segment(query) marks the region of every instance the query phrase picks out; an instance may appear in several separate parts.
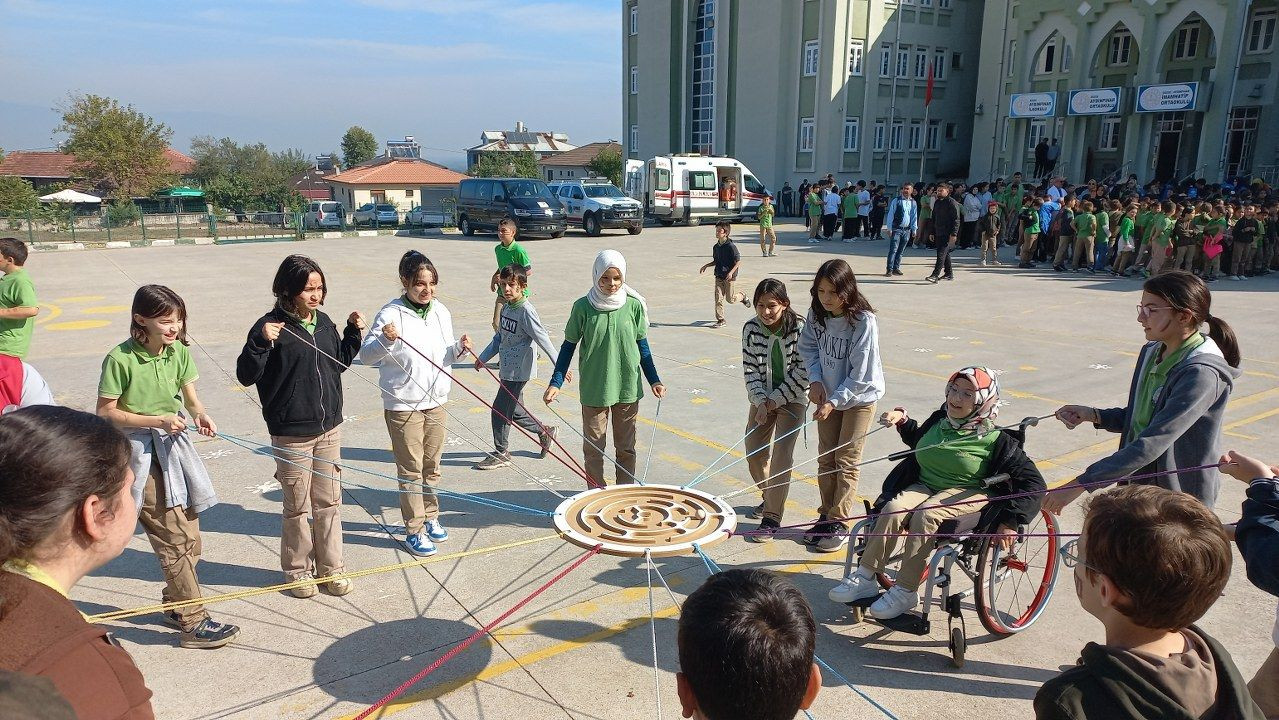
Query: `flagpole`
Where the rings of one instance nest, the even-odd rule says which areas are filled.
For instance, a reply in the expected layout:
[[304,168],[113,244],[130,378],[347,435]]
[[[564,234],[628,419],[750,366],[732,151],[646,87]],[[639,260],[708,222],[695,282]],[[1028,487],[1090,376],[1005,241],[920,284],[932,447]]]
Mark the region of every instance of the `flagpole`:
[[923,121],[923,137],[924,141],[921,147],[921,152],[919,172],[919,184],[923,184],[928,141],[927,136],[929,117],[930,104],[925,104],[925,109]]

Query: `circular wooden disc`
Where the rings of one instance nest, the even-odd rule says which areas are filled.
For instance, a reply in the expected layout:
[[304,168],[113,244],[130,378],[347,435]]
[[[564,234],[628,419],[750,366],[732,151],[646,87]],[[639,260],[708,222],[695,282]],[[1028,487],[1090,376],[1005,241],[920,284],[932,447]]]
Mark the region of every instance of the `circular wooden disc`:
[[641,558],[647,550],[654,557],[679,555],[692,552],[694,543],[706,548],[726,539],[736,527],[736,515],[733,508],[715,496],[693,489],[651,484],[647,485],[618,485],[588,490],[566,499],[555,511],[554,523],[562,538],[587,549],[600,545],[603,554]]

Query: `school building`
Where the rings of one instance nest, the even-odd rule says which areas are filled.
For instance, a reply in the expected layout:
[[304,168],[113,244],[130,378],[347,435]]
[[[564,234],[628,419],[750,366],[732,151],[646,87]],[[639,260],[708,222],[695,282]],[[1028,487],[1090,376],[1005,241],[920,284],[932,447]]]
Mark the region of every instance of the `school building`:
[[1279,53],[1276,41],[1277,1],[1269,0],[987,0],[985,8],[976,103],[988,112],[978,116],[972,140],[972,177],[1006,176],[1015,170],[1029,171],[1034,164],[1033,149],[1041,137],[1058,138],[1062,151],[1055,173],[1076,180],[1134,173],[1143,181],[1202,177],[1211,182],[1241,174],[1264,175],[1274,182],[1279,161],[1279,106],[1275,106]]
[[[639,159],[679,152],[726,155],[739,159],[771,189],[832,173],[841,181],[866,178],[897,184],[924,178],[964,176],[969,164],[969,140],[983,110],[975,107],[984,0],[623,0],[623,109],[626,158]],[[931,102],[925,110],[930,72],[933,76]]]

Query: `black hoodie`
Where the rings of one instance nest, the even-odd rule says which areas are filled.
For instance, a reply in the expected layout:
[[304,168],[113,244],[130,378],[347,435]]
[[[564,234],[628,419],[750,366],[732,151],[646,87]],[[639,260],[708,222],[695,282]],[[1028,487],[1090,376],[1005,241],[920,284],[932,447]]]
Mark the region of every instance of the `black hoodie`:
[[[237,361],[236,376],[242,386],[256,385],[269,433],[274,436],[314,437],[330,430],[342,423],[342,389],[340,374],[345,371],[358,352],[362,338],[358,328],[349,322],[340,337],[335,325],[325,313],[316,310],[315,334],[313,338],[297,318],[277,306],[257,321],[250,330],[244,347]],[[286,323],[273,347],[262,335],[262,327],[267,323]]]

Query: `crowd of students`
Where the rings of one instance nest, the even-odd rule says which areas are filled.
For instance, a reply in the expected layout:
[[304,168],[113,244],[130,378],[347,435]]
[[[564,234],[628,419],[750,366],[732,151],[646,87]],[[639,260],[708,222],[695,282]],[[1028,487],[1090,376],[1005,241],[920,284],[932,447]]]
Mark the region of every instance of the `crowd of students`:
[[[880,595],[875,578],[894,555],[896,533],[910,530],[897,583],[871,605],[871,615],[886,620],[918,607],[917,581],[932,544],[922,537],[962,511],[945,504],[991,495],[978,525],[1010,545],[1041,506],[1057,512],[1080,495],[1140,471],[1163,473],[1143,486],[1106,490],[1089,500],[1082,538],[1064,556],[1084,608],[1104,623],[1107,642],[1085,647],[1079,666],[1045,685],[1035,703],[1039,718],[1132,717],[1263,717],[1279,714],[1279,648],[1247,689],[1224,648],[1193,624],[1218,598],[1230,572],[1230,537],[1238,543],[1253,583],[1279,596],[1279,488],[1274,468],[1220,448],[1224,411],[1241,359],[1231,326],[1213,314],[1205,280],[1187,271],[1160,269],[1145,281],[1138,319],[1145,336],[1125,406],[1108,409],[1066,404],[1055,414],[1069,428],[1087,422],[1120,435],[1119,448],[1063,489],[1049,490],[1023,447],[1022,431],[996,427],[1000,387],[991,369],[967,366],[950,375],[940,406],[920,423],[900,407],[875,414],[886,390],[875,310],[845,259],[825,260],[812,276],[807,310],[794,310],[784,282],[767,277],[749,297],[732,290],[741,259],[723,223],[704,271],[715,267],[717,324],[723,324],[725,300],[754,309],[741,334],[749,474],[762,495],[748,539],[764,543],[779,535],[793,469],[795,434],[810,414],[818,429],[818,517],[802,540],[818,553],[837,552],[848,543],[865,440],[875,422],[896,429],[912,453],[891,472],[875,504],[877,538],[864,550],[858,567],[828,593],[838,603]],[[78,580],[120,553],[140,520],[165,576],[162,597],[183,648],[216,648],[235,640],[240,628],[213,620],[202,604],[196,569],[201,553],[199,514],[219,501],[189,434],[217,435],[217,427],[198,398],[185,301],[163,285],[139,287],[130,312],[130,336],[103,359],[95,414],[53,407],[25,392],[32,377],[16,355],[0,382],[6,412],[0,422],[0,685],[61,699],[83,717],[150,718],[149,692],[127,654],[79,616],[65,596]],[[405,528],[400,542],[413,555],[430,556],[447,539],[438,495],[453,365],[477,349],[468,335],[456,336],[449,311],[436,294],[441,274],[425,254],[409,250],[393,269],[402,289],[369,320],[355,310],[340,329],[321,309],[330,283],[317,263],[301,254],[284,258],[272,282],[273,305],[248,331],[235,371],[239,382],[256,387],[282,487],[281,569],[297,598],[350,593],[342,558],[340,459],[344,369],[356,358],[377,368]],[[557,431],[530,415],[521,398],[540,350],[555,362],[543,402],[554,403],[578,359],[585,474],[604,484],[608,428],[613,435],[615,483],[636,481],[636,424],[646,383],[658,399],[666,394],[648,343],[648,302],[627,281],[625,258],[611,249],[595,256],[588,291],[572,304],[558,351],[528,298],[533,263],[503,220],[490,287],[498,293],[494,335],[473,361],[477,371],[498,357],[500,388],[492,407],[493,451],[476,466],[486,470],[511,465],[509,428],[517,424],[548,454]],[[762,570],[717,574],[687,600],[679,629],[679,695],[687,718],[788,718],[811,703],[822,682],[813,659],[814,618],[801,593]],[[7,274],[0,284],[0,347],[29,347],[36,305],[20,240],[0,239]],[[1004,228],[952,200],[943,185],[927,219],[949,244],[970,231],[979,240]],[[896,242],[921,242],[924,216],[907,186],[884,209]],[[1238,527],[1225,527],[1210,510],[1218,490],[1221,470],[1251,484]],[[1002,204],[1025,202],[1003,196],[987,209],[997,219]],[[850,210],[863,233],[860,201]]]

